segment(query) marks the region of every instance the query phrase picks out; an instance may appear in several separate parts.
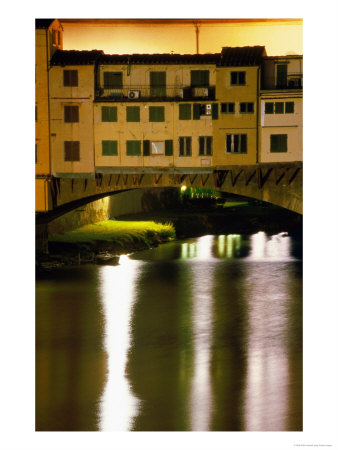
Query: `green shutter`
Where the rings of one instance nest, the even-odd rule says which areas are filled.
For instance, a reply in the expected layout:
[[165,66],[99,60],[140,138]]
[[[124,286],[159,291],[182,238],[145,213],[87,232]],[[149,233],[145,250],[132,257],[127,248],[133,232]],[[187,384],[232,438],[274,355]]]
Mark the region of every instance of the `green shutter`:
[[212,138],[211,136],[207,136],[206,141],[206,148],[207,146],[206,153],[209,156],[213,155],[212,154]]
[[126,143],[126,154],[129,156],[137,156],[141,155],[141,141],[133,140],[127,140]]
[[102,118],[102,122],[117,122],[117,107],[109,107],[103,106],[102,108],[101,106]]
[[153,97],[165,97],[166,95],[166,72],[162,71],[160,72],[150,72],[150,95]]
[[227,134],[226,137],[226,151],[227,153],[231,153],[231,136],[232,136],[231,134]]
[[117,149],[117,141],[105,140],[103,141],[102,142],[102,155],[105,156],[115,156],[118,154]]
[[209,70],[191,70],[191,87],[208,87],[209,85]]
[[288,135],[285,134],[281,135],[270,135],[270,152],[275,152],[277,153],[282,152],[287,152],[287,136]]
[[126,110],[127,114],[127,122],[140,122],[140,107],[138,106],[127,106]]
[[240,148],[240,152],[243,153],[247,153],[247,135],[245,134],[241,134],[240,137],[241,137]]
[[218,118],[218,105],[217,103],[213,103],[212,106],[212,119],[217,120]]
[[113,89],[120,89],[123,87],[122,78],[122,72],[104,72],[104,88]]
[[148,140],[144,140],[143,143],[143,155],[145,156],[149,156],[150,154],[150,141]]
[[184,156],[184,139],[185,138],[181,137],[179,139],[179,156]]
[[164,106],[150,106],[149,109],[149,121],[152,122],[164,122],[165,118],[164,110]]
[[179,120],[191,120],[191,104],[179,104]]
[[173,152],[173,141],[171,140],[165,140],[165,156],[172,156]]
[[200,104],[196,103],[194,103],[193,106],[193,120],[199,120],[200,118]]
[[200,136],[199,139],[199,156],[204,155],[204,145],[205,141],[204,137]]
[[191,156],[191,137],[186,137],[186,156]]

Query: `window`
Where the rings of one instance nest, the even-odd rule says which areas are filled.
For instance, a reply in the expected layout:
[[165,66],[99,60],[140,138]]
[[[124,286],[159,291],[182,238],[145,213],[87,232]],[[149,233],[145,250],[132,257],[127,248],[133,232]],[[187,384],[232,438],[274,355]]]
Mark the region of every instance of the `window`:
[[136,106],[127,106],[126,110],[126,114],[127,122],[140,122],[140,107]]
[[73,122],[79,122],[79,107],[77,106],[65,106],[64,109],[64,122],[68,123]]
[[245,134],[227,134],[226,137],[226,153],[247,153],[247,135]]
[[52,32],[52,43],[53,45],[57,45],[57,30],[53,29]]
[[287,152],[287,135],[285,134],[273,134],[275,135],[270,135],[270,152],[274,152],[278,153],[283,152]]
[[209,85],[209,70],[191,70],[191,87],[208,87]]
[[165,146],[164,141],[152,141],[151,144],[151,155],[162,155],[164,154]]
[[64,86],[69,86],[73,87],[78,86],[78,71],[76,70],[64,70],[63,73],[63,82]]
[[191,156],[191,137],[179,137],[179,156]]
[[36,104],[35,106],[35,122],[37,122],[38,118],[38,110]]
[[287,64],[277,64],[276,73],[276,87],[279,88],[285,88],[287,85]]
[[179,104],[179,120],[191,120],[191,104]]
[[232,71],[231,74],[231,85],[245,85],[245,78],[246,72],[244,71]]
[[221,113],[234,113],[235,111],[235,103],[221,103]]
[[294,102],[265,102],[265,114],[275,114],[294,113]]
[[122,72],[103,72],[104,82],[104,88],[109,89],[119,89],[123,87],[122,76]]
[[254,111],[254,103],[251,102],[247,103],[243,103],[245,102],[241,103],[240,104],[240,113],[253,113]]
[[102,143],[102,156],[115,156],[118,154],[117,149],[117,141],[115,140],[103,140]]
[[276,102],[275,105],[275,114],[283,114],[284,112],[284,102]]
[[38,162],[38,144],[35,143],[35,164],[39,163]]
[[141,141],[135,140],[127,140],[126,143],[126,154],[129,156],[137,156],[141,155]]
[[199,155],[202,156],[211,156],[212,154],[212,136],[200,136],[199,139]]
[[64,152],[65,150],[64,156],[64,160],[67,161],[80,161],[80,142],[78,141],[65,141],[64,144]]
[[273,114],[274,112],[274,103],[272,102],[266,102],[265,105],[265,114]]
[[155,97],[165,97],[166,95],[166,72],[162,71],[160,72],[150,72],[150,96]]
[[294,113],[294,102],[286,102],[285,105],[285,113]]
[[149,121],[152,122],[164,122],[165,113],[164,112],[164,106],[150,106],[149,109]]
[[117,107],[113,106],[113,107],[102,106],[101,109],[101,116],[102,122],[117,122]]

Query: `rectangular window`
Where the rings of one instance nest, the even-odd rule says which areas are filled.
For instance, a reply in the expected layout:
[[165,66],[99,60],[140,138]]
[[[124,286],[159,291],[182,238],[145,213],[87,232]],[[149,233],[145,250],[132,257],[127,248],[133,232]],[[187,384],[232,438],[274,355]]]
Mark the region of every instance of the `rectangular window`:
[[179,156],[191,156],[191,142],[192,138],[190,137],[179,137]]
[[164,106],[150,106],[149,109],[149,121],[152,122],[164,122],[165,118]]
[[103,72],[104,82],[104,88],[107,89],[121,89],[123,86],[122,76],[122,72],[114,72],[106,71],[108,72]]
[[38,118],[38,110],[36,105],[35,107],[35,122],[37,122]]
[[226,153],[247,153],[247,135],[245,134],[227,134],[226,137]]
[[173,152],[173,141],[171,140],[165,140],[165,156],[172,156]]
[[35,144],[35,164],[39,163],[38,162],[38,144]]
[[117,122],[117,107],[113,106],[111,107],[106,106],[102,106],[101,109],[101,118],[102,122]]
[[164,71],[160,71],[156,72],[150,72],[150,96],[155,97],[165,97],[166,95],[166,72]]
[[138,106],[127,106],[126,110],[127,112],[127,122],[140,122],[140,107]]
[[191,104],[179,104],[179,120],[191,120]]
[[209,70],[191,70],[191,87],[208,87],[209,85]]
[[229,103],[221,103],[221,113],[234,113],[235,111],[235,103],[231,102]]
[[137,156],[141,155],[141,141],[135,140],[127,140],[126,143],[126,154],[129,156]]
[[286,102],[285,105],[285,113],[294,113],[294,102]]
[[102,156],[117,156],[118,153],[117,148],[117,141],[115,140],[103,140],[102,143]]
[[275,102],[275,114],[283,114],[284,112],[284,102]]
[[232,71],[231,74],[231,85],[245,85],[246,72],[244,71]]
[[65,86],[69,86],[74,87],[78,86],[78,71],[76,70],[64,70],[63,73],[63,85]]
[[80,142],[78,141],[64,141],[64,160],[67,161],[80,161]]
[[75,122],[79,122],[79,107],[77,106],[64,106],[64,122],[67,123]]
[[164,155],[165,148],[165,144],[164,141],[152,141],[151,144],[151,155]]
[[287,87],[287,64],[277,64],[276,73],[276,87],[279,88],[283,88]]
[[53,45],[57,45],[57,30],[53,29],[52,32],[52,43]]
[[252,102],[246,103],[248,102],[242,102],[244,103],[240,103],[240,113],[253,113],[254,111],[254,104]]
[[285,134],[273,134],[275,135],[270,135],[270,152],[277,153],[283,152],[287,152],[287,135]]
[[212,136],[200,136],[199,139],[199,155],[202,156],[211,156],[212,154]]
[[274,112],[274,103],[272,102],[265,102],[265,114],[273,114]]
[[200,118],[200,104],[196,103],[194,103],[193,106],[193,120],[199,120]]

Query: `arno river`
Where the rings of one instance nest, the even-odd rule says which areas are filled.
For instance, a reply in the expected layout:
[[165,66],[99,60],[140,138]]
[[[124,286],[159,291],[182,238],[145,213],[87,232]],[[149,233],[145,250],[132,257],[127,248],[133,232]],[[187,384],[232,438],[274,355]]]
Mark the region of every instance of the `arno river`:
[[238,235],[207,236],[162,245],[157,248],[121,257],[119,266],[87,265],[62,269],[45,274],[37,280],[36,291],[36,430],[63,431],[273,431],[302,431],[302,259],[301,241],[284,233],[269,236],[261,232],[250,236]]

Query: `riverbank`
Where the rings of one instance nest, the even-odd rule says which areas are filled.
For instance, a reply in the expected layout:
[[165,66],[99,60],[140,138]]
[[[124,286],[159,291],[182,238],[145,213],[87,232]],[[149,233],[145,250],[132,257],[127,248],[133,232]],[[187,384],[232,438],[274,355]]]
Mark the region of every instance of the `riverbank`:
[[231,204],[223,208],[213,208],[190,204],[177,208],[122,216],[117,220],[109,220],[89,225],[58,235],[49,236],[49,254],[39,254],[36,258],[36,266],[37,272],[48,270],[67,265],[90,264],[119,264],[119,255],[131,253],[153,247],[171,240],[202,236],[206,234],[251,234],[260,231],[264,231],[269,234],[276,233],[283,231],[293,234],[302,234],[302,216],[281,208],[272,206],[256,205],[249,203],[244,202]]

